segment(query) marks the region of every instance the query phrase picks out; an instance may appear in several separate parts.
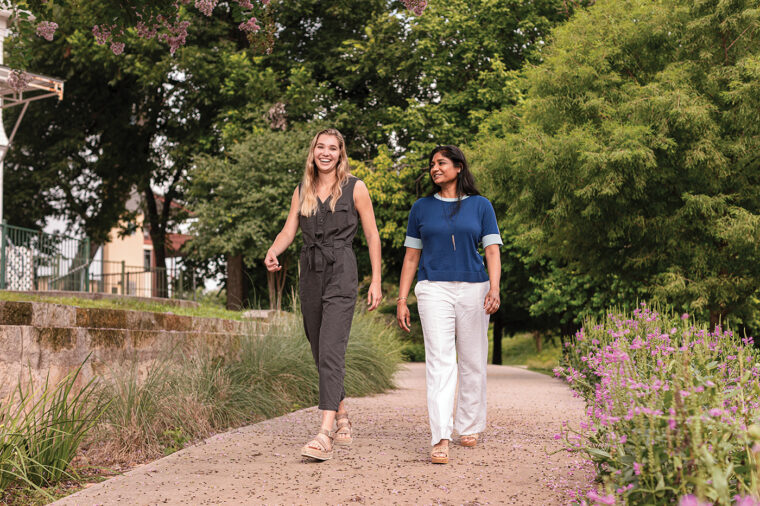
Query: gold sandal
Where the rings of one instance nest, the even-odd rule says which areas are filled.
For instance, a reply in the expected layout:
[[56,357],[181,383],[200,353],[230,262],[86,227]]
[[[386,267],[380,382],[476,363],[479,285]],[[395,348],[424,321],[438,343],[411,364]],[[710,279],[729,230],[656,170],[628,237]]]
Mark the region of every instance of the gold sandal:
[[302,448],[301,455],[303,456],[322,461],[331,459],[333,456],[333,433],[323,428],[313,439]]
[[449,458],[449,446],[448,445],[444,446],[434,446],[431,451],[431,462],[434,464],[448,464]]
[[340,415],[336,420],[337,429],[334,433],[334,444],[338,446],[350,446],[353,440],[352,435],[352,426],[347,413]]
[[479,434],[475,433],[477,434],[465,435],[460,436],[460,445],[466,447],[475,447],[478,441]]

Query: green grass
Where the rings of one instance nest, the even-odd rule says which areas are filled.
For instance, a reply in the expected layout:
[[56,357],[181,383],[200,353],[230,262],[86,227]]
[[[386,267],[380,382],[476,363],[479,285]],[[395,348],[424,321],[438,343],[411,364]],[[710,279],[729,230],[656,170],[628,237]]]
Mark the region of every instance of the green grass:
[[4,291],[0,291],[0,300],[9,301],[21,301],[44,302],[88,308],[116,309],[142,311],[166,313],[188,316],[217,318],[235,320],[242,320],[242,311],[231,311],[215,305],[201,305],[197,307],[182,307],[168,304],[124,298],[102,299],[96,300],[74,297],[53,297]]
[[545,339],[540,353],[536,351],[535,342],[531,334],[526,333],[522,334],[518,334],[512,337],[504,337],[502,341],[502,361],[503,365],[512,365],[527,366],[528,369],[543,373],[552,374],[552,369],[558,366],[562,353],[560,345],[550,343]]

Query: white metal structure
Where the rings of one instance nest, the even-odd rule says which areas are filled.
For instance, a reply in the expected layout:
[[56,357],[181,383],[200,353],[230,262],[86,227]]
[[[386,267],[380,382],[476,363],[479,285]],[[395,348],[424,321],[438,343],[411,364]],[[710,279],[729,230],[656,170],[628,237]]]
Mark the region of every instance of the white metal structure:
[[[45,76],[23,72],[24,86],[17,89],[10,85],[13,69],[3,66],[3,44],[8,32],[8,22],[13,13],[9,10],[0,10],[0,224],[3,220],[3,162],[22,119],[30,102],[56,96],[61,101],[63,97],[63,81]],[[2,110],[16,106],[23,106],[9,137],[6,134],[2,119]]]

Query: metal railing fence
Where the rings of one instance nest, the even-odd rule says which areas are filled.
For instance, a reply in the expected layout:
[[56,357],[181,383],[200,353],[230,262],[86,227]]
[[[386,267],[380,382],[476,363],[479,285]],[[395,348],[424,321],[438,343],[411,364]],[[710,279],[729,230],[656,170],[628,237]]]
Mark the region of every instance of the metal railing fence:
[[25,228],[0,224],[0,288],[12,290],[62,290],[89,291],[89,277],[87,273],[90,254],[90,243],[88,238],[79,239],[56,234],[49,234]]
[[43,232],[0,223],[0,289],[30,291],[68,291],[91,292],[150,297],[194,298],[197,280],[194,272],[174,263],[167,268],[157,267],[129,266],[124,262],[90,259],[90,240]]

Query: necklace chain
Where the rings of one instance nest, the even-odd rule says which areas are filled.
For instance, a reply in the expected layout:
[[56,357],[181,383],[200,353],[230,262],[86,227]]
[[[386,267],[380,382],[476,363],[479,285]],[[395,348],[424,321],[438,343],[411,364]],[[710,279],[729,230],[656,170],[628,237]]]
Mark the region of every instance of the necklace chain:
[[453,250],[456,251],[455,232],[456,213],[447,213],[446,206],[447,208],[446,201],[441,201],[441,207],[445,222],[447,223],[451,238]]

